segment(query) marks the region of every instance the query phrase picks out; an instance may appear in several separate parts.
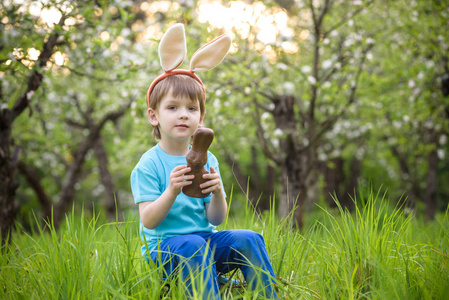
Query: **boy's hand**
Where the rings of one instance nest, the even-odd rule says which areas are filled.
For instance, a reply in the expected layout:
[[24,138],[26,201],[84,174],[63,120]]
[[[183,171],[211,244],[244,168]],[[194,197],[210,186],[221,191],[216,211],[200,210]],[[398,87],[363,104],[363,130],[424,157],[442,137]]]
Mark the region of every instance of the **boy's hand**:
[[208,180],[206,182],[200,185],[201,190],[202,188],[202,193],[206,194],[207,193],[211,192],[214,194],[221,193],[222,191],[220,176],[219,175],[213,167],[210,167],[210,173],[208,174],[203,174],[203,179],[204,179]]
[[169,188],[172,192],[174,196],[176,196],[180,194],[182,187],[186,186],[191,184],[194,177],[194,175],[184,175],[192,170],[191,169],[191,168],[186,165],[181,165],[176,167],[171,171],[170,176],[168,190]]

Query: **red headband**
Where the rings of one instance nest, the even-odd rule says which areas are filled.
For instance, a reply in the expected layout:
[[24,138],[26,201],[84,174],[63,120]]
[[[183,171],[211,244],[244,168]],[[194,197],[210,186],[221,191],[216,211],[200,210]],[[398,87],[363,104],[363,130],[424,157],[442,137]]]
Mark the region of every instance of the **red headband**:
[[150,96],[156,84],[165,78],[173,75],[177,75],[179,74],[183,75],[187,75],[193,78],[199,82],[203,90],[204,96],[204,102],[206,98],[206,93],[204,85],[199,77],[192,71],[190,70],[177,69],[170,71],[166,71],[155,79],[151,84],[148,90],[147,95],[147,104],[149,108],[150,102]]

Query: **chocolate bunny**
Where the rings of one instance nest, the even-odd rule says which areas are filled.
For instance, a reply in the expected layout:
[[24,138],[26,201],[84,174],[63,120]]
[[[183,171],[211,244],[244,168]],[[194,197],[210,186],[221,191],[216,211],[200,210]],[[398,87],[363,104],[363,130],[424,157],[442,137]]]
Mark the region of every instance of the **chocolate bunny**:
[[199,186],[203,183],[208,181],[202,178],[203,174],[208,174],[209,172],[203,167],[207,162],[207,151],[212,142],[214,137],[214,131],[208,128],[198,128],[194,133],[192,147],[186,156],[186,159],[189,167],[191,167],[191,171],[184,175],[195,175],[191,185],[183,187],[182,192],[186,195],[190,197],[199,198],[203,198],[207,197],[211,193],[204,194]]

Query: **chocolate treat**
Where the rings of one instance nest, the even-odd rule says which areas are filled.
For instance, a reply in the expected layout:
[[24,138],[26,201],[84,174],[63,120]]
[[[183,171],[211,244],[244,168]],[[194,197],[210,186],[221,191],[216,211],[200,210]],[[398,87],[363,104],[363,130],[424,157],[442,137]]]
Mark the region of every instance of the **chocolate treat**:
[[201,175],[210,173],[203,167],[207,162],[207,151],[212,142],[214,137],[214,131],[208,128],[198,128],[194,133],[193,138],[193,142],[192,147],[186,156],[187,164],[192,170],[184,175],[195,175],[191,185],[186,186],[182,188],[182,192],[186,195],[190,197],[199,198],[203,198],[207,197],[211,193],[203,194],[200,185],[208,180],[203,179]]

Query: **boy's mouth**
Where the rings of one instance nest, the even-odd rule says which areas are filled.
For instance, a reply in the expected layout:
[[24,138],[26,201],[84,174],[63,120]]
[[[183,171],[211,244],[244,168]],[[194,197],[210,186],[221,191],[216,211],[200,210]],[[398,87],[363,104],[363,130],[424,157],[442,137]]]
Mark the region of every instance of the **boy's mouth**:
[[188,126],[184,124],[179,124],[181,125],[176,125],[177,128],[190,128]]

